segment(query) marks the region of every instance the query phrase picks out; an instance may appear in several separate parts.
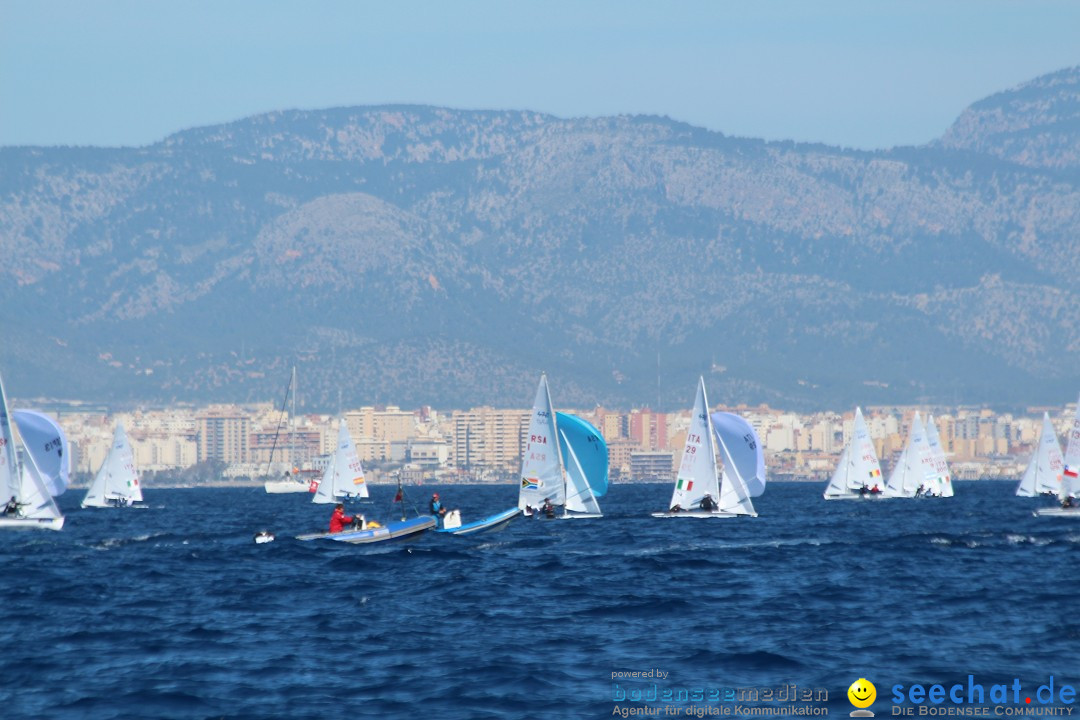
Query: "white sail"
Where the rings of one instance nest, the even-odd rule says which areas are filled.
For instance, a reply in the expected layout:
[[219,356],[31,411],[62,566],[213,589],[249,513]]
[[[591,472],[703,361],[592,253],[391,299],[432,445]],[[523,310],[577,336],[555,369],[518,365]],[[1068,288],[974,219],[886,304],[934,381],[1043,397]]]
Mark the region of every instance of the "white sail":
[[934,418],[930,414],[926,427],[927,439],[931,452],[935,477],[932,481],[930,495],[944,497],[954,497],[954,490],[951,475]]
[[134,454],[122,424],[118,424],[114,433],[114,437],[109,452],[94,478],[81,505],[83,507],[108,507],[133,504],[143,499],[140,483],[134,463]]
[[886,497],[915,497],[921,488],[925,492],[936,484],[938,477],[926,434],[919,413],[916,411],[909,434],[908,442],[889,478],[884,493]]
[[600,516],[601,512],[596,498],[591,488],[572,445],[563,431],[559,429],[562,446],[566,448],[569,458],[566,470],[567,484],[565,493],[564,514],[572,513],[581,515]]
[[15,514],[0,516],[0,528],[16,528],[23,527],[61,530],[64,520],[36,466],[32,452],[26,452],[21,468],[18,462],[8,406],[2,380],[0,378],[0,496],[5,503],[13,499],[19,508]]
[[18,501],[21,485],[17,461],[16,448],[2,382],[0,377],[0,502],[6,503],[10,497]]
[[750,497],[758,497],[764,492],[767,480],[764,460],[763,447],[753,427],[745,418],[731,413],[717,412],[710,416],[714,432],[721,441],[721,453],[726,471],[734,468],[744,484]]
[[827,499],[845,497],[854,495],[849,486],[849,482],[856,478],[851,460],[851,443],[845,446],[840,459],[823,495]]
[[1058,495],[1060,491],[1063,466],[1063,457],[1056,433],[1050,421],[1049,414],[1044,412],[1042,428],[1035,450],[1016,491],[1016,496],[1031,497],[1048,493]]
[[852,497],[861,497],[865,494],[870,495],[875,487],[882,491],[881,467],[860,407],[856,411],[852,438],[845,448],[824,495],[825,499],[832,499]]
[[685,510],[697,509],[705,495],[709,495],[715,500],[719,500],[720,492],[716,458],[715,445],[703,378],[700,378],[694,406],[674,489],[669,507]]
[[1044,412],[1042,428],[1035,451],[1016,490],[1016,495],[1022,497],[1033,497],[1044,494],[1061,495],[1063,464],[1063,454],[1048,413]]
[[1072,426],[1069,432],[1067,444],[1063,459],[1064,465],[1060,494],[1062,498],[1080,496],[1080,400],[1079,398]]
[[20,503],[25,504],[20,512],[23,517],[39,519],[59,519],[61,515],[32,456],[28,453],[22,465],[20,495]]
[[69,483],[70,467],[70,457],[67,437],[57,421],[48,415],[33,410],[14,410],[12,414],[25,448],[34,458],[35,463],[51,495],[55,497],[64,493]]
[[757,515],[752,504],[745,477],[740,470],[740,463],[732,457],[732,449],[735,444],[726,441],[723,434],[717,432],[716,437],[724,464],[722,474],[720,494],[718,503],[720,512],[731,514],[753,516]]
[[546,499],[554,505],[563,505],[565,501],[565,482],[555,415],[552,406],[546,375],[542,374],[537,389],[531,414],[526,446],[522,458],[519,498],[518,507],[523,510],[527,507],[540,508]]
[[336,451],[327,467],[317,490],[311,502],[319,504],[337,503],[347,498],[367,498],[369,494],[362,466],[344,418],[340,422]]

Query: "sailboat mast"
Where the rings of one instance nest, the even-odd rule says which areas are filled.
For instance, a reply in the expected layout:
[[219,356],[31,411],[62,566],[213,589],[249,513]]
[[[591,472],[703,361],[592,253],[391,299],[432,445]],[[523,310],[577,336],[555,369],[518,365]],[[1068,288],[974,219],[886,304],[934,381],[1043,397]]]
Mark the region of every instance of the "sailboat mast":
[[299,468],[296,458],[295,417],[296,419],[296,368],[294,364],[292,370],[290,384],[292,388],[292,394],[290,410],[290,456],[289,460],[291,468]]
[[266,475],[269,476],[272,467],[272,463],[280,432],[280,424],[289,398],[289,394],[292,389],[293,383],[295,379],[295,368],[294,366],[293,373],[287,386],[286,391],[279,413],[279,417],[275,427],[275,434],[272,445],[267,468]]
[[717,457],[715,433],[711,417],[710,409],[706,400],[705,405],[706,429],[709,440],[709,447],[710,459],[712,470],[712,487],[710,488],[715,494],[715,499],[719,504],[720,498],[720,481],[717,475]]
[[563,487],[563,517],[567,515],[566,505],[567,491],[567,476],[562,457],[557,420],[557,416],[554,410],[551,399],[549,387],[544,374],[544,387],[546,395],[548,411],[551,413],[551,425],[554,431],[555,451]]

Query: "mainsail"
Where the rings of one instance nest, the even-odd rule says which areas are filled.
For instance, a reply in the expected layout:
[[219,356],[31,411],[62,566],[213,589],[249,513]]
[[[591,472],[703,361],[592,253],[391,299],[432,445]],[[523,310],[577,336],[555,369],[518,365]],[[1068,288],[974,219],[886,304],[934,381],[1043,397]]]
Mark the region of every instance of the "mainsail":
[[1080,400],[1079,398],[1072,426],[1070,430],[1064,458],[1063,476],[1060,491],[1061,498],[1080,496]]
[[319,504],[337,503],[346,498],[365,498],[369,496],[363,469],[353,441],[347,427],[346,421],[341,419],[336,450],[327,467],[311,502]]
[[927,438],[931,452],[935,477],[931,482],[929,489],[929,495],[944,497],[954,497],[954,490],[951,475],[934,418],[930,414],[926,427]]
[[555,415],[553,411],[546,375],[542,373],[537,389],[530,418],[526,445],[522,458],[518,507],[523,510],[527,507],[540,508],[546,499],[554,505],[563,505],[565,501],[565,482]]
[[708,405],[703,378],[700,378],[690,423],[672,497],[668,507],[686,510],[698,507],[705,495],[709,495],[715,500],[719,500],[720,493],[715,444],[713,437],[712,424],[708,412]]
[[1044,494],[1060,495],[1062,486],[1063,456],[1060,445],[1048,413],[1044,412],[1041,432],[1036,449],[1016,490],[1016,495],[1022,497],[1033,497]]

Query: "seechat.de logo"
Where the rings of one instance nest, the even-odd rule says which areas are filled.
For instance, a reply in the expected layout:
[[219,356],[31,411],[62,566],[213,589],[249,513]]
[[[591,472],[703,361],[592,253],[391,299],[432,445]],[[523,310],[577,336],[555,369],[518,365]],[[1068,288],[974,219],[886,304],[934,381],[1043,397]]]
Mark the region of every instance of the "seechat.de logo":
[[873,704],[876,698],[876,688],[871,682],[864,678],[860,678],[848,688],[848,696],[849,700],[857,709],[850,713],[850,717],[874,717],[874,713],[866,709]]

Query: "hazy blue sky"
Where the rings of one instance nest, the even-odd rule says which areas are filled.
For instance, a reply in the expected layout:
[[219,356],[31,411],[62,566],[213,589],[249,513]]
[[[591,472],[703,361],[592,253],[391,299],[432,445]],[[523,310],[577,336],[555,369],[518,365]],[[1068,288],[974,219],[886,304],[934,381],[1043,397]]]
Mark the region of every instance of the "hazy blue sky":
[[41,144],[142,145],[191,126],[218,123],[269,110],[403,102],[469,108],[530,109],[568,117],[634,113],[661,114],[733,135],[814,141],[865,148],[924,143],[940,135],[966,104],[1049,71],[1080,63],[1080,2],[1061,0],[820,0],[740,2],[589,0],[519,2],[474,0],[356,2],[317,0],[0,0],[0,145]]

